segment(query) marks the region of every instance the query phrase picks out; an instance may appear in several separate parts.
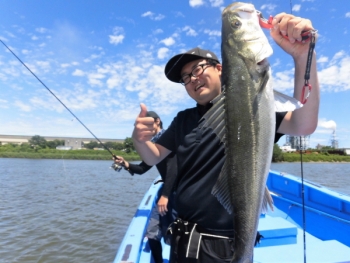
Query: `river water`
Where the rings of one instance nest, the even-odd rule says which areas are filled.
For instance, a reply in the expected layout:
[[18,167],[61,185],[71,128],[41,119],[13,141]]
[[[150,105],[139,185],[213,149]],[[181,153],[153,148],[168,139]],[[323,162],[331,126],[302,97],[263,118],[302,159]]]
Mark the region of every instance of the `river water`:
[[[112,262],[125,232],[145,192],[149,187],[154,178],[158,175],[157,170],[153,168],[145,174],[132,176],[124,170],[118,173],[109,168],[111,161],[11,159],[0,159],[0,262],[22,262],[66,262]],[[303,168],[304,178],[344,193],[350,194],[350,163],[304,163]],[[300,163],[283,163],[273,164],[271,169],[300,176]]]

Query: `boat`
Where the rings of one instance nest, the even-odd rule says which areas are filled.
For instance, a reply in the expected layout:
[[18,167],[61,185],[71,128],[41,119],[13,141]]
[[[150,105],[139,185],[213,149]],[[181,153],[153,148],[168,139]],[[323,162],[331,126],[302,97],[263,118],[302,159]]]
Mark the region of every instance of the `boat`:
[[[259,263],[283,262],[290,263],[294,262],[325,263],[341,263],[350,262],[350,196],[336,192],[325,187],[306,180],[302,182],[300,178],[289,174],[271,170],[268,177],[267,184],[274,201],[274,210],[260,216],[258,230],[263,237],[260,242],[254,249],[254,262]],[[151,254],[145,232],[152,207],[154,206],[160,184],[152,184],[140,204],[130,224],[117,252],[114,263],[152,263]],[[170,247],[162,241],[164,263],[168,263]]]

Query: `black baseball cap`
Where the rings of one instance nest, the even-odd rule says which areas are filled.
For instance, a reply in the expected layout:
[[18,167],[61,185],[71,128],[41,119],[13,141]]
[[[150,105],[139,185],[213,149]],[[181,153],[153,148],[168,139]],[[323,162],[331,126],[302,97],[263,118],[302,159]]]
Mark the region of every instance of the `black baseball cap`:
[[168,62],[165,67],[165,74],[167,78],[171,81],[179,83],[181,78],[181,71],[183,67],[184,66],[188,63],[195,60],[202,58],[209,59],[207,58],[212,59],[220,63],[217,57],[214,53],[209,50],[204,50],[198,47],[196,47],[184,53],[179,54],[171,58]]
[[160,118],[156,112],[152,111],[148,111],[146,114],[146,118],[147,117],[159,118],[160,120]]

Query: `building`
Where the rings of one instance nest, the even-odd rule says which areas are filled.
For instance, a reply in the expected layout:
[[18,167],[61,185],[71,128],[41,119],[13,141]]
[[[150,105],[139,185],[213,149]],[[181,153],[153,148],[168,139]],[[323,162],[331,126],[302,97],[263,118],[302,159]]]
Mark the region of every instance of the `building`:
[[[66,137],[44,136],[40,136],[43,137],[46,141],[63,140],[65,141],[65,147],[71,147],[71,149],[81,149],[83,144],[86,143],[90,143],[91,141],[95,142],[94,141],[98,142],[99,141],[94,138],[88,138]],[[34,136],[18,135],[0,135],[0,141],[2,144],[13,143],[17,144],[28,143],[30,139]],[[103,138],[105,139],[98,139],[103,143],[108,142],[112,142],[123,143],[125,139],[109,139]]]
[[309,145],[310,137],[310,135],[304,136],[294,136],[286,135],[286,141],[285,145],[290,145],[292,149],[301,150],[299,149],[304,150],[308,149]]
[[294,152],[297,150],[293,148],[292,149],[291,145],[282,145],[284,146],[280,146],[280,148],[282,151],[283,152]]

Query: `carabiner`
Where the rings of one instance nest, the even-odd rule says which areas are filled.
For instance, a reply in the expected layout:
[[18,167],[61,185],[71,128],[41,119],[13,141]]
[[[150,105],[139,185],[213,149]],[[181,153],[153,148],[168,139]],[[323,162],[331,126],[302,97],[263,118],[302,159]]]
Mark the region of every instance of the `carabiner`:
[[[271,15],[270,14],[269,19],[264,18],[261,12],[257,10],[256,10],[258,15],[259,21],[259,25],[263,28],[268,29],[272,29],[273,27],[272,23],[273,19],[273,16]],[[302,31],[301,36],[301,42],[309,40],[312,36],[314,32],[318,32],[315,30],[310,30],[308,31]],[[288,39],[288,36],[286,35],[281,35],[285,38]]]
[[[302,104],[305,104],[306,103],[308,98],[310,95],[312,87],[309,83],[305,83],[302,90],[301,101]],[[307,89],[307,93],[305,93],[306,91],[306,87]]]

